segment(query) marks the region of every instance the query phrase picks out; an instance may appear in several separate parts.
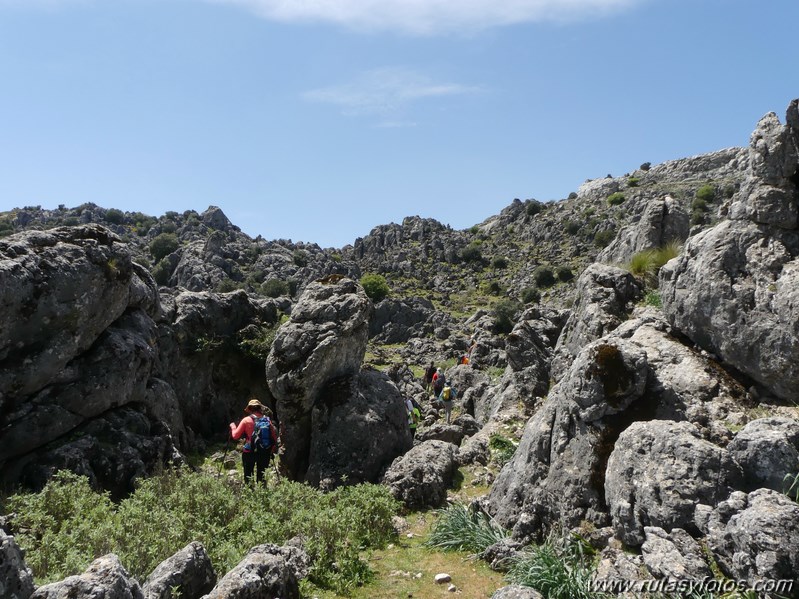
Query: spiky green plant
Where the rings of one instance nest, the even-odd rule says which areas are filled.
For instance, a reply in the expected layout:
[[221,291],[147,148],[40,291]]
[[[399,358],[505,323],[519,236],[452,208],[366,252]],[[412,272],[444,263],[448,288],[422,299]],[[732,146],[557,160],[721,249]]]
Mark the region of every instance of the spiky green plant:
[[473,554],[479,554],[492,545],[503,540],[509,536],[509,532],[500,526],[486,514],[479,510],[474,510],[465,505],[456,503],[442,510],[437,511],[438,519],[430,535],[425,544],[438,549],[454,551],[466,551]]

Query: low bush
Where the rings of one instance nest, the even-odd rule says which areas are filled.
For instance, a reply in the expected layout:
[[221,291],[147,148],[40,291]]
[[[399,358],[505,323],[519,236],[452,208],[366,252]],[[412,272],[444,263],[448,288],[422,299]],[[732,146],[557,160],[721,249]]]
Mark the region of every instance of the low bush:
[[495,305],[493,310],[494,326],[495,332],[499,334],[509,334],[513,328],[515,317],[521,307],[519,303],[513,300],[502,300]]
[[714,186],[707,184],[697,189],[696,194],[696,199],[701,200],[705,202],[714,202],[716,195],[716,191]]
[[159,476],[142,481],[131,496],[115,504],[104,494],[93,492],[86,478],[65,472],[58,473],[40,493],[16,495],[8,499],[7,513],[15,513],[13,523],[17,531],[16,540],[26,552],[26,559],[39,585],[82,572],[94,558],[113,551],[132,575],[141,581],[162,561],[195,539],[204,545],[217,572],[227,572],[237,564],[251,547],[264,543],[280,544],[300,534],[313,563],[309,576],[312,583],[345,595],[372,575],[359,552],[365,549],[382,547],[397,536],[391,522],[399,507],[386,488],[378,485],[343,487],[325,494],[304,484],[283,480],[266,488],[232,485],[226,480],[184,470],[169,470]]
[[595,246],[602,248],[606,247],[616,236],[616,232],[613,230],[605,230],[601,231],[597,231],[594,235],[593,241]]
[[541,295],[539,291],[536,287],[531,286],[524,288],[521,292],[521,298],[522,302],[526,304],[539,302]]
[[288,295],[289,291],[289,287],[287,282],[282,280],[272,278],[274,279],[267,279],[260,287],[260,292],[267,297],[276,298],[283,296]]
[[177,250],[180,244],[175,234],[171,233],[161,233],[151,241],[148,247],[156,263],[158,262],[166,256]]
[[612,206],[620,205],[624,202],[626,198],[622,192],[617,192],[610,194],[607,198],[607,203]]
[[551,268],[547,266],[540,266],[534,271],[533,278],[536,284],[540,288],[545,288],[550,287],[556,283],[556,280],[553,272]]
[[640,183],[640,179],[636,177],[629,177],[627,183],[629,188],[630,187],[638,187],[639,183]]
[[536,215],[541,212],[542,208],[542,204],[539,202],[534,200],[530,200],[526,205],[526,214],[531,217]]
[[555,274],[558,280],[562,282],[566,282],[571,281],[574,277],[574,275],[570,268],[564,266],[556,267]]
[[580,230],[581,226],[580,222],[571,221],[567,221],[564,225],[564,230],[569,234],[574,235]]
[[389,295],[390,289],[386,280],[382,275],[374,273],[368,273],[361,276],[360,283],[369,298],[375,303],[379,302]]
[[112,208],[106,211],[105,217],[107,221],[113,224],[122,224],[124,221],[124,213],[120,210]]
[[516,450],[516,445],[509,439],[497,433],[495,433],[490,435],[489,442],[489,449],[493,460],[501,466],[511,460]]
[[461,260],[465,262],[481,262],[483,258],[479,243],[472,242],[461,250],[460,255]]
[[303,267],[307,266],[308,262],[308,255],[305,251],[297,249],[292,254],[292,258],[295,265],[299,267]]
[[508,264],[507,258],[501,256],[497,256],[492,261],[492,266],[496,269],[503,269],[507,268]]
[[490,546],[509,537],[509,532],[500,526],[482,511],[473,510],[463,504],[455,503],[445,509],[437,511],[438,519],[425,543],[427,546],[450,551],[464,551],[475,555],[481,553]]

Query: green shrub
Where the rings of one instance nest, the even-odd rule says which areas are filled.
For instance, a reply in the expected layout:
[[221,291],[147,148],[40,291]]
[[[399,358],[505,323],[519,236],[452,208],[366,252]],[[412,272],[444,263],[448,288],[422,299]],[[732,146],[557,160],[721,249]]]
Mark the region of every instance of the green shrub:
[[662,308],[662,302],[661,297],[659,292],[655,291],[650,291],[645,295],[644,300],[644,304],[650,306],[658,308]]
[[287,282],[279,279],[268,279],[260,286],[260,292],[268,297],[276,298],[289,294],[289,288]]
[[691,225],[701,225],[705,223],[705,212],[701,210],[692,210],[690,221]]
[[71,217],[66,217],[62,223],[66,226],[76,226],[80,223],[79,218],[74,216],[69,216]]
[[508,264],[508,260],[504,257],[499,256],[492,259],[492,266],[496,269],[503,269],[507,268]]
[[167,260],[162,259],[152,268],[151,273],[157,284],[162,285],[167,285],[171,274],[171,267]]
[[493,295],[498,295],[503,292],[503,289],[499,282],[495,281],[491,281],[487,287],[487,292]]
[[112,208],[106,211],[105,217],[108,222],[118,225],[124,223],[124,213],[120,210]]
[[497,433],[490,434],[489,444],[489,448],[492,458],[500,467],[502,466],[512,459],[517,447],[511,440]]
[[578,196],[577,192],[570,192],[567,197],[567,199],[572,200],[577,198]]
[[693,200],[691,206],[693,211],[708,212],[709,208],[707,201],[703,199],[697,198]]
[[156,262],[158,262],[168,255],[177,250],[180,245],[176,235],[172,233],[161,233],[150,242],[149,246],[149,250]]
[[615,237],[616,233],[614,230],[605,230],[601,231],[597,231],[594,235],[594,244],[598,247],[603,248],[607,246]]
[[474,226],[470,227],[469,231],[472,235],[476,235],[479,231],[480,230],[478,225],[472,225]]
[[525,211],[527,215],[531,217],[536,215],[541,212],[542,208],[542,204],[539,202],[534,200],[530,200],[526,205]]
[[636,177],[629,177],[627,183],[629,188],[630,187],[638,187],[639,183],[640,183],[640,179]]
[[574,277],[574,275],[570,268],[563,266],[559,266],[561,267],[557,267],[555,273],[558,280],[562,282],[566,282],[571,281]]
[[556,283],[556,280],[553,272],[551,268],[547,266],[540,266],[534,271],[533,278],[536,284],[540,288],[546,288],[550,287]]
[[574,235],[580,230],[581,226],[580,222],[571,221],[567,221],[564,226],[564,230],[569,234]]
[[541,295],[538,289],[534,286],[530,286],[525,288],[521,292],[521,299],[524,304],[535,303],[539,303]]
[[589,599],[596,596],[590,588],[590,582],[593,574],[592,559],[592,549],[581,539],[571,536],[559,536],[552,534],[545,542],[538,546],[534,546],[518,555],[513,561],[507,577],[510,582],[534,588],[549,599]]
[[626,198],[622,192],[617,192],[610,194],[607,198],[607,203],[612,206],[620,205],[624,202]]
[[480,248],[480,243],[472,242],[462,249],[460,253],[460,257],[463,262],[481,262],[483,258]]
[[696,192],[696,199],[711,203],[715,200],[716,192],[715,187],[711,185],[707,184],[700,187]]
[[292,254],[292,259],[295,265],[299,267],[303,267],[307,266],[308,262],[308,255],[305,251],[297,249]]
[[221,280],[219,284],[215,287],[215,292],[220,293],[228,293],[242,288],[241,284],[238,283],[229,278],[226,278]]
[[431,531],[429,538],[425,541],[425,545],[447,551],[464,551],[475,555],[481,553],[490,546],[509,537],[509,533],[482,511],[473,510],[463,504],[455,503],[446,508],[437,511],[438,518]]
[[386,279],[381,275],[373,273],[368,273],[361,276],[360,283],[367,295],[374,303],[378,303],[389,295],[390,289]]
[[678,242],[671,242],[660,248],[645,250],[637,253],[630,259],[627,268],[632,274],[642,279],[648,284],[656,284],[657,280],[657,275],[661,267],[673,258],[679,255],[682,250],[682,245]]
[[309,576],[312,583],[345,595],[370,578],[371,572],[359,554],[361,550],[382,547],[396,537],[391,520],[400,507],[386,488],[378,485],[360,485],[323,493],[304,484],[284,480],[253,488],[230,484],[227,480],[193,472],[168,470],[159,476],[141,481],[133,494],[115,506],[106,495],[93,492],[86,478],[69,473],[58,473],[40,493],[16,495],[8,499],[8,512],[14,512],[15,539],[26,552],[26,561],[33,570],[38,585],[82,572],[94,558],[110,552],[116,553],[130,574],[141,580],[161,562],[193,540],[203,543],[217,572],[227,572],[237,564],[251,547],[264,543],[280,544],[300,534],[313,564]]
[[495,331],[499,334],[509,334],[513,328],[515,316],[521,307],[519,303],[513,300],[501,300],[495,305],[493,310],[494,324]]

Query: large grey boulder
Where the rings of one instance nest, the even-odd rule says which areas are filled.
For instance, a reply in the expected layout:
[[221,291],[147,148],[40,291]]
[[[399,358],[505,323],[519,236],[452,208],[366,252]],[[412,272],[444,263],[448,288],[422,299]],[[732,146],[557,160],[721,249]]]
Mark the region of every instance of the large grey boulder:
[[563,376],[574,358],[585,345],[604,336],[619,326],[624,320],[630,308],[629,304],[641,295],[641,286],[629,272],[616,267],[595,263],[584,270],[576,284],[577,298],[572,311],[557,342],[551,366],[550,373],[553,379],[558,380]]
[[69,577],[61,581],[40,587],[31,595],[32,599],[61,599],[69,597],[89,597],[99,599],[143,599],[143,594],[139,583],[129,575],[115,554],[108,554],[93,561],[83,574]]
[[748,494],[736,492],[710,512],[708,520],[703,524],[708,546],[722,571],[731,578],[746,580],[750,585],[763,580],[793,580],[793,590],[786,596],[799,597],[799,504],[779,492],[768,489],[760,489]]
[[[346,419],[346,406],[360,382],[355,380],[365,353],[368,336],[368,324],[373,307],[362,287],[352,280],[338,276],[331,276],[310,284],[292,310],[291,319],[279,328],[266,362],[266,376],[269,387],[276,401],[276,411],[283,427],[284,451],[281,455],[282,463],[292,478],[302,480],[309,476],[322,479],[322,474],[314,474],[311,453],[321,457],[314,447],[316,433],[321,429],[314,423],[316,407],[322,410],[323,418]],[[375,406],[383,400],[376,389],[371,389],[357,402],[364,407],[373,401]],[[351,442],[359,446],[364,440],[354,439],[345,422],[336,422],[339,438],[345,443],[344,435],[349,435]],[[353,461],[345,444],[338,451],[343,458]],[[372,410],[373,423],[379,424],[382,418]],[[390,413],[397,413],[402,400]]]
[[741,465],[744,475],[744,490],[751,491],[764,487],[779,491],[783,491],[785,474],[795,474],[799,468],[799,421],[788,418],[771,417],[755,420],[746,425],[735,437],[727,448],[734,459]]
[[7,599],[28,599],[34,591],[34,585],[32,572],[25,564],[23,551],[17,544],[13,536],[8,534],[0,527],[0,597]]
[[509,585],[499,589],[492,594],[491,599],[542,599],[543,596],[537,591],[531,588],[518,585]]
[[378,481],[380,476],[396,457],[408,450],[412,443],[404,400],[395,386],[384,373],[366,370],[355,376],[335,379],[322,388],[310,416],[310,443],[304,480],[310,484],[329,491],[342,484],[355,484]]
[[560,383],[553,388],[543,405],[528,422],[514,456],[501,471],[489,494],[488,506],[492,514],[504,526],[514,528],[514,538],[526,540],[538,538],[559,523],[568,528],[577,527],[584,519],[600,527],[609,524],[604,498],[604,476],[606,460],[616,438],[625,425],[625,418],[621,415],[642,398],[649,372],[645,352],[625,339],[609,343],[602,340],[589,345],[577,357]]
[[267,544],[252,548],[239,564],[224,576],[204,599],[262,599],[267,598],[300,599],[299,580],[307,576],[309,565],[308,557],[303,550],[290,546],[279,547]]
[[401,501],[410,509],[421,509],[429,507],[441,507],[446,501],[447,490],[451,485],[458,467],[457,460],[457,446],[443,441],[429,440],[414,447],[404,455],[395,460],[384,475],[381,483],[388,487],[395,498]]
[[713,577],[711,570],[706,561],[701,544],[683,529],[675,528],[669,533],[660,527],[644,527],[645,540],[641,547],[641,551],[646,569],[657,579],[682,580],[700,580]]
[[632,423],[619,437],[608,460],[605,478],[605,495],[612,519],[616,537],[631,546],[639,546],[645,541],[645,526],[655,526],[670,531],[676,527],[698,532],[693,512],[698,504],[715,505],[741,484],[742,478],[740,468],[725,450],[702,439],[696,427],[687,422],[654,421]]
[[[198,599],[212,590],[217,582],[217,577],[211,562],[210,558],[200,542],[192,542],[184,548],[159,564],[147,578],[142,587],[144,599]],[[173,596],[173,589],[177,589],[177,593]]]
[[401,299],[387,298],[376,304],[374,312],[369,324],[369,334],[376,342],[388,344],[407,342],[411,336],[423,336],[426,328],[430,333],[434,328],[424,326],[432,316],[435,309],[431,301],[424,298],[409,298]]
[[129,308],[132,302],[155,310],[157,303],[153,298],[145,299],[151,280],[142,281],[143,269],[135,269],[127,246],[115,235],[100,225],[56,228],[48,231],[28,231],[0,240],[0,340],[0,413],[6,414],[16,409],[31,395],[39,391],[56,378],[68,363],[95,343],[103,332]]
[[754,379],[781,398],[792,399],[799,384],[799,234],[797,230],[799,152],[799,103],[794,100],[788,108],[787,125],[781,125],[772,113],[763,118],[751,139],[748,177],[730,211],[730,219],[688,240],[683,253],[660,270],[660,284],[664,313],[671,324],[697,344],[728,364]]

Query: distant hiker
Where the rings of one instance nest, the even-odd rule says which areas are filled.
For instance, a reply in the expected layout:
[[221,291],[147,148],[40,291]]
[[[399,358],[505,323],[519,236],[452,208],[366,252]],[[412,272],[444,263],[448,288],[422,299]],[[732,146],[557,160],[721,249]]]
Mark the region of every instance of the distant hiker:
[[468,365],[470,360],[468,355],[466,354],[464,354],[460,359],[460,364],[467,365]]
[[245,442],[242,451],[242,461],[245,483],[250,483],[254,469],[256,473],[256,480],[259,484],[264,478],[264,472],[268,467],[272,454],[277,451],[277,431],[270,418],[271,411],[256,399],[251,399],[244,410],[247,415],[236,427],[234,422],[230,422],[231,437],[235,440],[244,438]]
[[417,426],[421,419],[421,412],[419,404],[413,400],[406,398],[406,409],[408,417],[408,423],[413,438],[415,437]]
[[432,360],[430,364],[425,371],[424,377],[425,389],[428,392],[430,392],[431,387],[434,376],[436,373],[436,368]]
[[433,376],[432,381],[433,393],[437,396],[439,396],[446,383],[446,379],[444,374],[441,368],[439,366]]
[[451,415],[454,400],[457,396],[456,390],[449,385],[445,385],[438,397],[438,399],[444,408],[446,416],[446,423],[450,425]]

